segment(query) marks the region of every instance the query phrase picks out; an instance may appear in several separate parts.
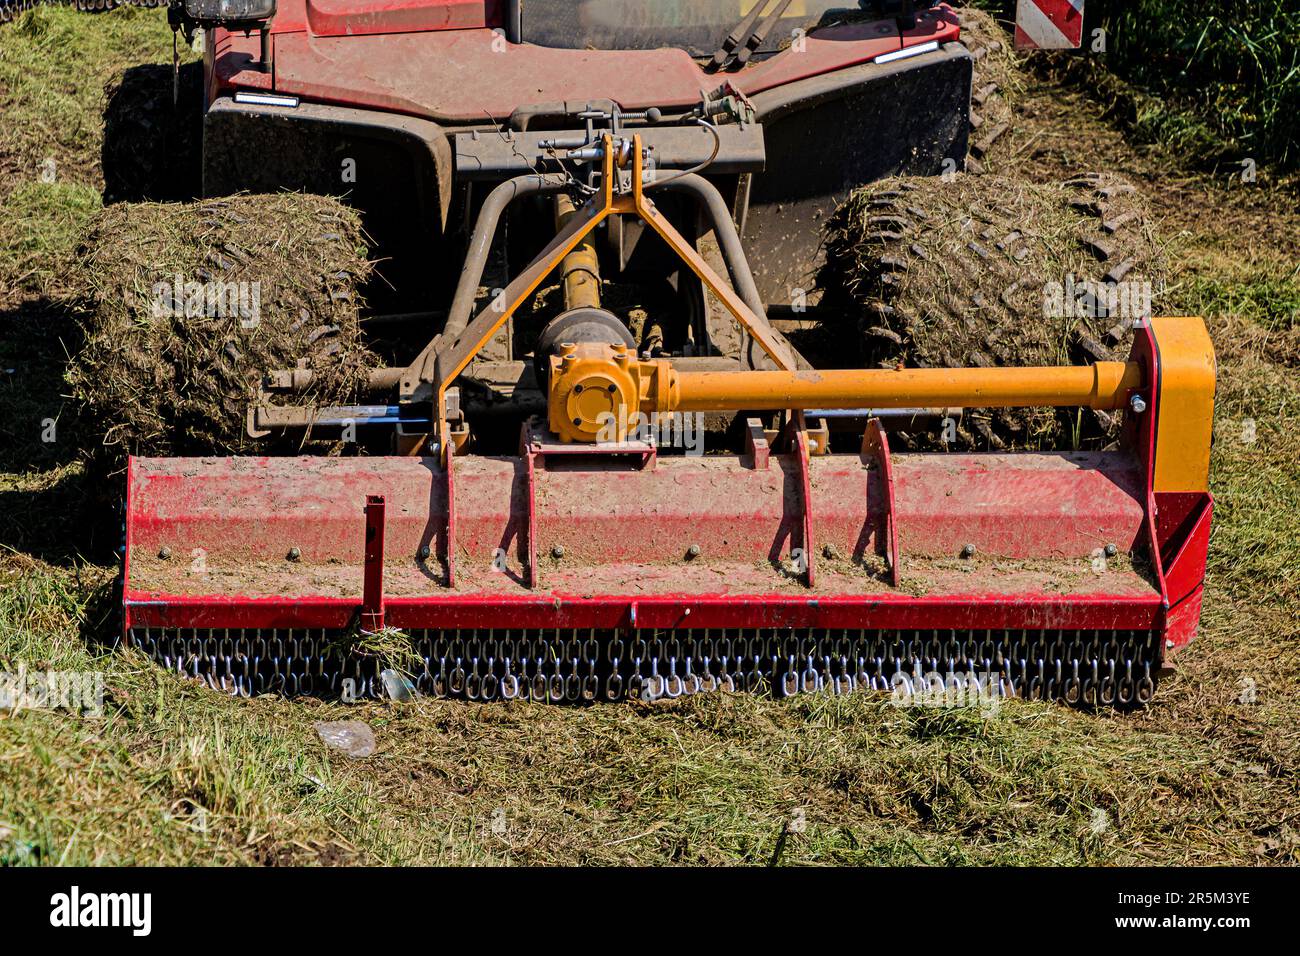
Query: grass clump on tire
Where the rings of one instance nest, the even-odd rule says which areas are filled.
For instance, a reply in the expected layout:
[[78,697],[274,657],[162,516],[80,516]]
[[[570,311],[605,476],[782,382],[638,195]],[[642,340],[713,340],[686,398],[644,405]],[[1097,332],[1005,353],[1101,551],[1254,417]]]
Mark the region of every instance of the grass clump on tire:
[[[1163,250],[1149,226],[1147,210],[1132,186],[1109,175],[1087,174],[1060,184],[1039,185],[990,175],[890,179],[859,189],[837,212],[827,227],[827,265],[821,279],[828,299],[857,315],[864,364],[883,367],[1047,366],[1127,358],[1135,312],[1157,311],[1166,273]],[[1114,424],[1107,413],[1044,409],[998,409],[968,413],[961,429],[962,444],[1002,448],[1060,446],[1111,435]],[[1142,296],[1150,290],[1150,310]]]
[[305,367],[315,373],[310,390],[301,396],[302,403],[319,406],[352,402],[378,360],[360,340],[358,287],[371,272],[357,214],[327,197],[285,193],[276,195],[244,195],[189,204],[117,204],[105,208],[94,219],[79,268],[81,347],[69,365],[68,380],[84,426],[101,441],[93,456],[119,469],[128,455],[237,454],[268,447],[246,436],[246,412],[267,371]]
[[1016,118],[1015,102],[1023,90],[1024,81],[1010,37],[991,13],[974,7],[961,7],[958,11],[961,28],[961,41],[972,57],[972,72],[970,154],[966,170],[972,173],[997,172],[1015,160],[1008,155]]

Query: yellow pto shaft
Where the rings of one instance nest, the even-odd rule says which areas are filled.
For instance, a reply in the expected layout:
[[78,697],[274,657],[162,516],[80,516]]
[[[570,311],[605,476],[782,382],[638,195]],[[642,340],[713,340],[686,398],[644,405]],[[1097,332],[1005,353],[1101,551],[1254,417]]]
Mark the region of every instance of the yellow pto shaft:
[[689,412],[917,406],[1009,407],[1022,406],[1081,407],[1109,410],[1124,407],[1132,391],[1143,386],[1143,371],[1136,362],[1101,362],[1086,366],[1014,368],[681,372],[665,360],[642,361],[627,347],[598,344],[567,345],[553,358],[549,402],[551,428],[562,440],[575,442],[618,441],[625,439],[633,413]]
[[670,387],[671,405],[654,411],[697,411],[891,407],[899,405],[945,407],[1079,406],[1113,410],[1125,404],[1129,391],[1142,385],[1142,371],[1136,363],[1100,362],[1089,366],[1061,367],[870,370],[695,372],[672,372],[676,387]]

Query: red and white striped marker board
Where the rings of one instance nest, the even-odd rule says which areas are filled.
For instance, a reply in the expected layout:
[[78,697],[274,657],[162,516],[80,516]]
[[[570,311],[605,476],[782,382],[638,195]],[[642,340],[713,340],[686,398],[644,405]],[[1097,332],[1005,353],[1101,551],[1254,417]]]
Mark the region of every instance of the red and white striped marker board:
[[1015,47],[1022,49],[1072,49],[1082,46],[1083,32],[1084,0],[1018,0],[1015,36]]

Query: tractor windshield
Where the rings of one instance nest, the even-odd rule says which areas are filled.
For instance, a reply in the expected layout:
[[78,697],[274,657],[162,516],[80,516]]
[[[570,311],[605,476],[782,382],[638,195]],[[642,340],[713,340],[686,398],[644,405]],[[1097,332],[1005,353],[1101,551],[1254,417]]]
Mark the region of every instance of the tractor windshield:
[[[765,32],[766,38],[759,51],[770,52],[788,44],[795,31],[862,17],[865,12],[855,0],[529,0],[523,5],[522,32],[524,41],[550,47],[605,49],[649,49],[675,47],[687,50],[692,56],[708,56],[718,49],[727,35],[745,22],[756,6],[762,7],[752,29],[759,29],[769,17],[778,17]],[[871,2],[862,5],[870,9],[880,5]]]

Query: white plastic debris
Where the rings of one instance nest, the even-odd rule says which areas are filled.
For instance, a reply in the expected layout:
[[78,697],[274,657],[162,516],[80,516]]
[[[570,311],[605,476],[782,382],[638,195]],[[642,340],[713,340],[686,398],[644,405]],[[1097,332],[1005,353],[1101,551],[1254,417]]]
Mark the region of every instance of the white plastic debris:
[[409,700],[418,695],[415,687],[410,680],[396,670],[390,669],[385,669],[379,674],[387,696],[392,701],[402,701]]
[[376,751],[376,740],[372,730],[365,722],[353,721],[317,722],[314,725],[322,741],[329,747],[340,751],[353,758],[366,758]]

